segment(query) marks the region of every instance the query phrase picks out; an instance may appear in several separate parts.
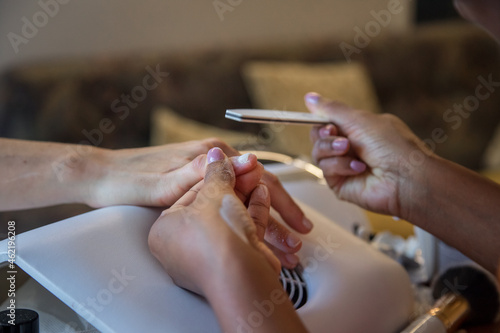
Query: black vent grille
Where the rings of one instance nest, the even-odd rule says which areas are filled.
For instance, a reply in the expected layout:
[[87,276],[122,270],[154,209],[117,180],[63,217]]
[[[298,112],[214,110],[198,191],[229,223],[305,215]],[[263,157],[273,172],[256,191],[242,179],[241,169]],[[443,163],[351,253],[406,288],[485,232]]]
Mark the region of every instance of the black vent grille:
[[307,301],[307,286],[305,281],[302,275],[303,269],[299,264],[296,268],[292,269],[282,268],[280,275],[280,281],[283,287],[287,292],[292,303],[295,309],[298,309],[304,305]]

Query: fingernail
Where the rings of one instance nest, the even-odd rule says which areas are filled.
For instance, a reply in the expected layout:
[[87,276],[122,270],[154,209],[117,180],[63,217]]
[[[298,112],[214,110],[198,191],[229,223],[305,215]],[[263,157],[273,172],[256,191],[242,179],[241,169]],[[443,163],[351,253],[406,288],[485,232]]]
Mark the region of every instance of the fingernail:
[[218,161],[224,160],[224,154],[222,150],[220,148],[216,147],[211,149],[210,149],[208,153],[207,154],[207,158],[208,164]]
[[247,153],[238,157],[238,162],[242,164],[246,164],[249,161],[250,153]]
[[305,98],[306,102],[310,103],[311,104],[318,104],[321,98],[322,97],[318,94],[313,92],[306,94]]
[[296,266],[299,262],[299,258],[294,254],[286,254],[285,257],[286,259],[291,265]]
[[266,185],[262,184],[258,184],[255,190],[256,191],[256,195],[262,198],[266,198],[269,197],[269,191]]
[[287,245],[291,248],[295,248],[301,243],[301,239],[299,237],[292,233],[290,233],[287,238],[286,241]]
[[306,217],[304,217],[302,223],[304,227],[308,230],[311,230],[313,226],[312,222]]
[[345,138],[337,138],[332,142],[332,146],[333,150],[339,151],[343,151],[347,149],[348,147],[348,140]]
[[333,125],[327,125],[327,126],[320,128],[319,133],[320,137],[324,139],[325,138],[329,137],[329,136],[333,135]]
[[350,164],[351,169],[357,172],[364,172],[366,169],[366,164],[362,162],[356,160],[352,160]]

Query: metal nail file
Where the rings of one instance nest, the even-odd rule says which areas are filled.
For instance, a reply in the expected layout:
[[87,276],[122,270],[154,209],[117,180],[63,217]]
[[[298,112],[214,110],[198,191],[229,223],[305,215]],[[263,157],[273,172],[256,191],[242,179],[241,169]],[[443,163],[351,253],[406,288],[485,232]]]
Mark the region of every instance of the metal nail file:
[[333,122],[326,117],[309,113],[287,111],[254,109],[228,109],[226,112],[225,117],[229,119],[241,122],[264,123],[272,123],[276,122],[288,124],[303,125],[324,125]]

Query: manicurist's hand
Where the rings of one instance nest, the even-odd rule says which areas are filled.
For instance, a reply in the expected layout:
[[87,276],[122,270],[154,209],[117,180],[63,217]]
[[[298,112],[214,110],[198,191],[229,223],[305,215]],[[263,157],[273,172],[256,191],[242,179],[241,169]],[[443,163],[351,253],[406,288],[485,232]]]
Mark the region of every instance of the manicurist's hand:
[[351,108],[324,98],[311,92],[306,97],[306,106],[314,113],[326,115],[332,120],[332,125],[314,128],[310,134],[314,143],[313,158],[322,170],[329,185],[339,197],[373,211],[401,217],[430,232],[448,244],[456,248],[491,271],[496,272],[499,261],[500,245],[500,224],[497,219],[500,214],[500,186],[470,170],[435,155],[410,130],[401,120],[394,116],[385,114],[379,115]]
[[279,261],[259,238],[257,234],[257,226],[265,230],[269,220],[270,198],[268,188],[262,184],[255,184],[248,198],[248,209],[235,192],[236,177],[232,163],[219,148],[213,148],[207,155],[207,165],[205,180],[188,192],[160,216],[151,229],[149,240],[151,250],[178,285],[204,295],[204,282],[208,276],[218,275],[213,266],[221,260],[221,265],[229,259],[234,261],[232,249],[246,249],[236,256],[244,257],[250,253],[252,257],[258,259],[277,275],[280,268]]
[[354,109],[340,103],[334,102],[314,93],[308,93],[305,98],[306,104],[312,113],[325,115],[331,119],[333,124],[321,127],[314,127],[311,132],[311,138],[314,144],[312,155],[315,162],[322,169],[328,185],[332,188],[339,198],[352,202],[372,211],[403,217],[407,217],[407,200],[411,198],[412,182],[418,179],[419,174],[425,166],[425,162],[429,156],[429,152],[424,151],[423,144],[399,118],[388,114],[375,114],[365,111]]
[[256,328],[256,332],[306,332],[277,278],[280,265],[278,260],[259,238],[256,225],[266,228],[269,218],[270,196],[266,186],[262,184],[256,184],[248,197],[247,208],[242,202],[234,190],[236,179],[233,165],[220,149],[214,148],[208,152],[206,173],[204,181],[188,192],[170,208],[164,211],[152,227],[148,239],[150,249],[177,285],[205,296],[213,308],[223,331],[238,331],[251,326],[245,322],[248,314],[254,311],[254,302],[273,302],[273,312]]

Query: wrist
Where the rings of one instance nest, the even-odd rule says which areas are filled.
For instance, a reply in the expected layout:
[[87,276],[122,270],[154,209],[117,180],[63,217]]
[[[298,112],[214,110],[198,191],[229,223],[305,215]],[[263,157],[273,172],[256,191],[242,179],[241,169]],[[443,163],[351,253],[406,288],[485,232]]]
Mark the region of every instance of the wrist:
[[277,275],[265,258],[258,252],[242,242],[240,247],[234,249],[225,260],[218,261],[223,264],[218,276],[211,286],[206,285],[204,289],[205,296],[214,310],[224,331],[240,331],[241,327],[250,326],[249,322],[251,314],[258,310],[259,304],[271,304],[273,310],[263,321],[257,331],[262,332],[307,332],[291,303],[286,292],[281,285]]
[[256,286],[262,286],[262,281],[269,280],[274,280],[278,281],[278,277],[267,261],[264,256],[252,247],[233,235],[227,238],[222,235],[222,239],[218,243],[218,249],[211,254],[205,256],[205,269],[199,270],[205,274],[199,274],[199,281],[197,281],[203,293],[211,304],[221,301],[221,295],[241,295]]
[[204,251],[203,266],[198,268],[198,272],[203,273],[195,275],[199,278],[196,282],[205,297],[211,303],[219,298],[222,290],[232,289],[237,285],[241,284],[240,277],[252,273],[248,270],[253,260],[252,256],[248,257],[249,251],[248,246],[238,239],[232,237],[228,237],[221,233],[217,248],[208,248]]
[[411,155],[410,153],[408,163],[401,169],[405,170],[402,174],[398,190],[399,200],[399,209],[400,213],[399,217],[413,223],[421,219],[422,217],[429,208],[429,199],[433,184],[435,181],[436,166],[442,162],[441,158],[434,154],[427,154],[421,150],[415,150],[418,154],[418,159],[416,158],[417,154]]
[[92,146],[88,151],[78,157],[73,170],[73,178],[75,182],[75,187],[77,194],[77,202],[89,205],[91,207],[100,207],[99,203],[97,199],[100,187],[101,187],[104,179],[109,172],[109,168],[112,150]]

